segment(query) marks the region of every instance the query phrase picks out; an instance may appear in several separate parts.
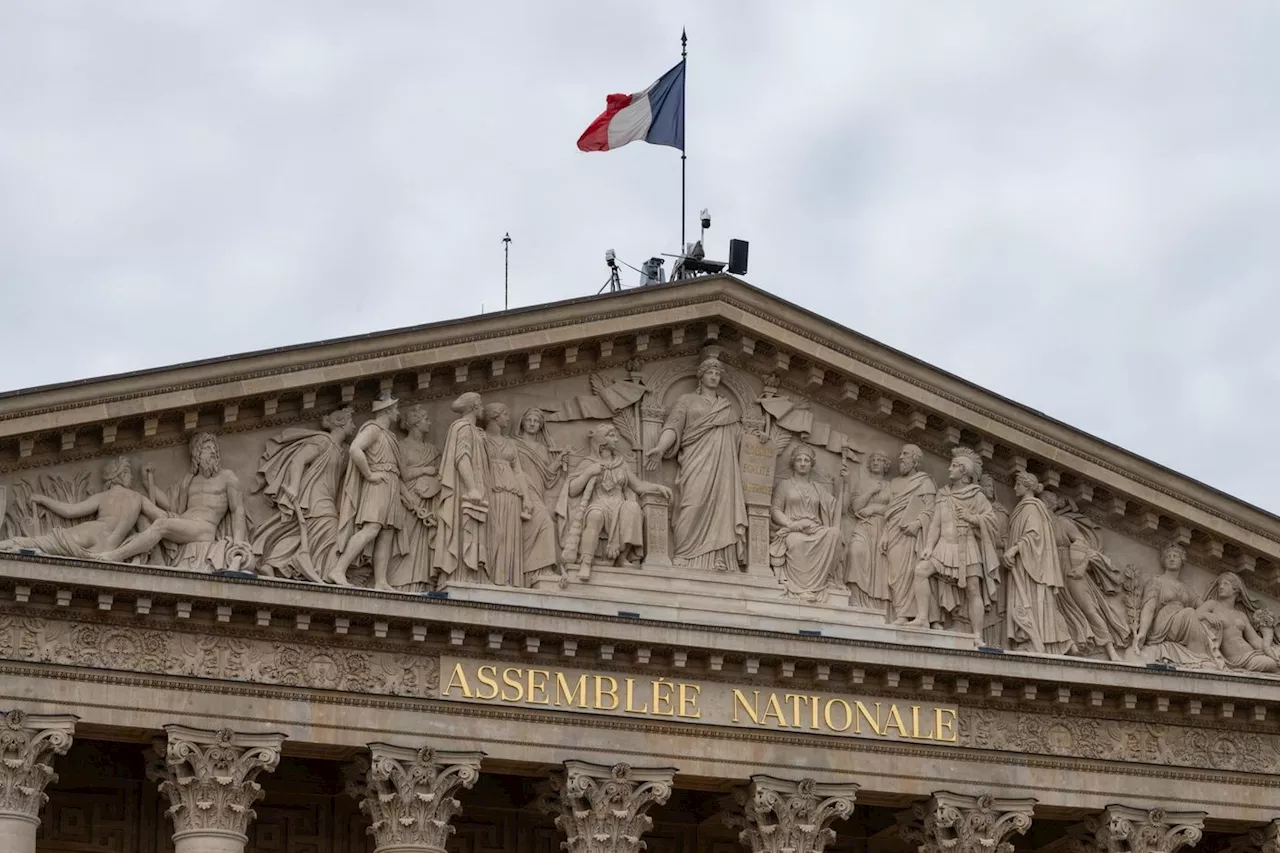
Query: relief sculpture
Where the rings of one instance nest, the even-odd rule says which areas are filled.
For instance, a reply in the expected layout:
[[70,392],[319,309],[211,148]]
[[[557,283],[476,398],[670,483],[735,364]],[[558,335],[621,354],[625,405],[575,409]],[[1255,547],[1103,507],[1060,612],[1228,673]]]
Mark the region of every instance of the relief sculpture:
[[348,586],[347,570],[358,560],[371,556],[374,574],[374,587],[389,590],[388,569],[397,531],[401,524],[399,443],[391,427],[396,422],[399,412],[397,399],[388,393],[383,393],[372,404],[373,418],[361,426],[349,448],[346,471],[341,486],[335,549],[337,558],[324,577],[327,582]]
[[440,490],[439,468],[441,452],[427,439],[432,423],[425,406],[415,405],[402,411],[399,424],[406,434],[400,439],[400,472],[399,511],[401,518],[387,580],[392,588],[408,592],[423,592],[432,588],[431,557],[432,539],[437,526],[431,503]]
[[937,489],[933,479],[919,467],[924,454],[919,447],[910,444],[903,446],[899,458],[899,475],[890,482],[890,499],[885,515],[881,536],[873,555],[877,562],[876,571],[881,572],[888,582],[890,595],[890,616],[896,624],[903,624],[917,616],[917,602],[914,586],[915,569],[921,557],[921,537],[932,516]]
[[1009,518],[1007,546],[1002,555],[1002,562],[1008,571],[1008,589],[1005,636],[1009,647],[1041,653],[1065,654],[1075,646],[1059,608],[1059,599],[1064,589],[1064,578],[1056,540],[1056,524],[1047,506],[1038,496],[1043,489],[1034,474],[1020,471],[1015,477],[1015,492],[1018,502]]
[[844,594],[844,585],[838,571],[842,560],[840,521],[842,497],[833,496],[815,483],[812,476],[816,458],[813,448],[799,444],[791,454],[792,475],[775,485],[772,507],[772,519],[775,526],[770,549],[771,562],[787,596],[810,601],[824,601],[833,590]]
[[886,520],[893,493],[887,476],[891,463],[889,457],[884,453],[872,452],[866,462],[867,476],[858,482],[849,501],[848,512],[852,522],[845,561],[845,578],[852,605],[875,610],[887,615],[890,599],[890,589],[884,561],[877,559],[877,549],[885,530]]
[[450,581],[484,582],[488,548],[481,528],[487,517],[486,479],[489,467],[484,433],[479,425],[484,403],[477,392],[465,392],[454,401],[451,408],[459,416],[450,427],[443,449],[440,469],[441,487],[433,505],[437,526],[432,570],[438,574],[437,585],[444,588]]

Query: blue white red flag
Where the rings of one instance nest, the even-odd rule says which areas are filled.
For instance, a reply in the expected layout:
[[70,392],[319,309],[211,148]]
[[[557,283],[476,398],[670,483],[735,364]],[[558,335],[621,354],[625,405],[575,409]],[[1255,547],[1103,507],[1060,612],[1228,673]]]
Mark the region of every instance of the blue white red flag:
[[594,120],[578,140],[578,148],[583,151],[606,151],[615,149],[634,141],[644,141],[652,144],[669,146],[684,150],[685,123],[685,61],[683,60],[643,91],[632,95],[618,94],[607,95],[607,109]]

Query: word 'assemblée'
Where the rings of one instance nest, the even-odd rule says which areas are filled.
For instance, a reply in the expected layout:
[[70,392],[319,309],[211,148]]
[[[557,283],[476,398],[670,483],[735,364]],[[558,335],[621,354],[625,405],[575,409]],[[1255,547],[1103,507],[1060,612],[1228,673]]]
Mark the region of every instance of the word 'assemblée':
[[704,724],[810,732],[847,736],[955,743],[958,739],[956,707],[908,703],[816,692],[798,692],[738,687],[717,682],[699,682],[657,677],[615,675],[581,670],[491,663],[443,658],[440,699],[661,719]]

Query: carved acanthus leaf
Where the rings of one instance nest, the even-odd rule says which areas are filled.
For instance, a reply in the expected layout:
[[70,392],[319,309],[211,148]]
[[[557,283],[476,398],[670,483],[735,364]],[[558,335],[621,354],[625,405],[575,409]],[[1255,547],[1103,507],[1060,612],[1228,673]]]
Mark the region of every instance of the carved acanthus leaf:
[[538,807],[554,817],[556,825],[568,839],[562,846],[569,853],[637,853],[647,847],[642,837],[652,826],[652,818],[646,813],[651,806],[664,803],[670,798],[675,768],[637,768],[621,763],[610,766],[570,760],[565,762],[564,770],[555,772],[537,802]]
[[361,809],[372,821],[368,831],[375,838],[378,848],[444,850],[448,838],[455,831],[451,821],[461,809],[461,802],[453,796],[460,789],[469,789],[477,782],[483,753],[437,751],[429,747],[415,749],[373,742],[369,746],[370,756],[358,758],[348,783],[348,792],[358,799]]
[[0,715],[0,815],[14,816],[36,821],[41,807],[48,799],[44,788],[58,778],[52,767],[52,760],[55,755],[64,755],[71,747],[77,718],[69,715],[30,715],[15,709]]
[[1185,847],[1194,847],[1201,839],[1206,812],[1168,812],[1161,808],[1143,809],[1120,805],[1108,805],[1100,815],[1085,822],[1088,837],[1092,837],[1093,845],[1084,845],[1099,853],[1176,853]]
[[926,802],[917,804],[899,819],[901,836],[921,853],[1013,853],[1013,844],[1007,840],[1014,833],[1025,834],[1030,828],[1035,799],[996,799],[986,792],[976,797],[959,795],[948,792],[937,792]]
[[738,808],[724,814],[726,824],[739,831],[739,840],[754,853],[820,853],[837,836],[830,826],[833,821],[846,819],[852,814],[858,785],[852,783],[840,784],[821,784],[810,778],[794,781],[762,775],[752,776],[750,785],[735,792]]

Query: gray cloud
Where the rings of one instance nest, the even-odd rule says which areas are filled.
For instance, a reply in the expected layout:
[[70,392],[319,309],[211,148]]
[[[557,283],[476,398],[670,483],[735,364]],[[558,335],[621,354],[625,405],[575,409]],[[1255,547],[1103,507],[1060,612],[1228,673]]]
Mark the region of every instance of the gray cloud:
[[1280,133],[1280,7],[1268,2],[989,3],[657,3],[171,2],[92,3],[30,0],[0,5],[0,277],[6,292],[0,385],[12,388],[453,317],[501,307],[502,232],[513,234],[513,303],[522,305],[593,292],[605,281],[601,252],[611,246],[632,263],[678,244],[678,153],[637,144],[610,154],[581,155],[572,144],[610,92],[641,89],[677,60],[679,27],[691,31],[688,111],[690,209],[713,209],[713,253],[731,235],[752,239],[751,282],[1030,406],[1274,511],[1280,459],[1269,452],[1280,377],[1279,311]]

